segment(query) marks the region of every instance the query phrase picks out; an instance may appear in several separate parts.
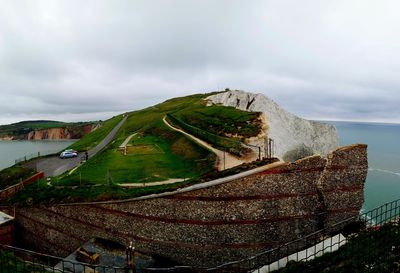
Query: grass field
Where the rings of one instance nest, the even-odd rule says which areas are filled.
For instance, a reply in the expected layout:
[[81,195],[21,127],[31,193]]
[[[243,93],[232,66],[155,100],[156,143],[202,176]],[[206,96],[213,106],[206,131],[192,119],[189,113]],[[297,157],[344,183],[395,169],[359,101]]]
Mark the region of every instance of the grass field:
[[4,189],[8,187],[16,184],[25,179],[30,177],[37,172],[34,171],[34,170],[21,167],[21,166],[16,165],[11,167],[10,167],[0,171],[0,190]]
[[[101,184],[109,184],[162,181],[171,178],[187,178],[195,177],[213,167],[208,161],[205,165],[203,161],[195,162],[196,159],[209,156],[208,151],[200,147],[192,147],[196,145],[184,137],[178,136],[176,140],[171,143],[160,137],[148,135],[142,137],[138,136],[134,137],[135,146],[129,147],[130,151],[126,157],[117,147],[103,151],[97,156],[91,159],[76,170],[73,174],[63,176],[56,182],[60,185]],[[180,151],[177,147],[188,147],[191,153],[184,154],[184,151]]]
[[135,144],[131,146],[127,146],[127,155],[134,156],[142,155],[146,155],[163,154],[164,153],[162,149],[156,145],[152,144]]

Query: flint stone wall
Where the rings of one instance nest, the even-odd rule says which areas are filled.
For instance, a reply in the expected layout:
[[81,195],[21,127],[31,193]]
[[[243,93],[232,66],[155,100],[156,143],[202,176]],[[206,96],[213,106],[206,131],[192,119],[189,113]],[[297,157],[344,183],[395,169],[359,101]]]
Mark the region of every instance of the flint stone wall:
[[20,208],[16,209],[17,239],[26,246],[55,255],[65,256],[93,237],[110,239],[127,245],[132,240],[136,248],[143,252],[165,256],[182,264],[200,267],[209,267],[250,256],[288,241],[299,238],[325,226],[359,213],[363,203],[363,188],[367,172],[367,160],[366,145],[354,145],[336,150],[325,159],[318,156],[309,157],[293,163],[286,163],[274,169],[262,170],[252,175],[213,185],[196,185],[197,190],[181,191],[119,202],[76,204]]

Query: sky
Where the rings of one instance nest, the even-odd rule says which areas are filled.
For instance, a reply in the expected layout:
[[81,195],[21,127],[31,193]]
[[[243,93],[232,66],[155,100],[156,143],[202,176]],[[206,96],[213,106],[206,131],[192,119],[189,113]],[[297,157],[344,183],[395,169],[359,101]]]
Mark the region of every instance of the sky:
[[26,0],[0,0],[0,125],[25,120],[44,119],[74,121],[107,119],[117,114],[150,106],[172,97],[209,92],[229,88],[264,94],[292,113],[308,119],[369,121],[400,123],[400,15],[400,2],[396,0],[242,0],[142,0],[84,0]]

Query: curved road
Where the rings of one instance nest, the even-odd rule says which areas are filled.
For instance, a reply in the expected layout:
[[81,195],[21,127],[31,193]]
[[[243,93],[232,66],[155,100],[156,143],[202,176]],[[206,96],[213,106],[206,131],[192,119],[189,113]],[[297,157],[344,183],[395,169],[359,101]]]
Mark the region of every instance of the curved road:
[[[81,159],[85,157],[84,152],[80,152],[76,158],[61,159],[57,156],[47,157],[48,158],[39,159],[28,162],[25,166],[36,169],[38,171],[42,171],[45,173],[45,177],[57,176],[76,167],[81,163]],[[112,130],[97,146],[92,149],[88,151],[89,158],[94,156],[113,140],[116,134],[120,128],[126,120],[128,116],[125,116]]]

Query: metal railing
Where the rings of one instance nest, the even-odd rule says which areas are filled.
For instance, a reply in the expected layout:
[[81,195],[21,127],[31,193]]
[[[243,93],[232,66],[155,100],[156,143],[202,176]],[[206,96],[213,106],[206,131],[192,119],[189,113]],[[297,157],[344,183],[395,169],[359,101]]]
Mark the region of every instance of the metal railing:
[[48,151],[45,151],[34,153],[27,155],[24,156],[17,159],[15,159],[15,164],[20,164],[18,163],[26,162],[32,159],[47,155],[52,154],[56,153],[55,152],[50,150],[46,150]]
[[105,266],[90,264],[68,260],[58,257],[44,254],[19,248],[16,247],[0,245],[0,273],[44,273],[53,272],[62,273],[66,272],[81,273],[93,272],[102,273],[122,273],[135,272],[127,267],[119,267]]
[[[385,204],[368,212],[362,213],[358,216],[350,217],[331,226],[324,228],[306,236],[279,246],[269,250],[261,252],[251,257],[240,260],[229,262],[215,267],[203,269],[200,271],[211,272],[246,272],[261,273],[270,272],[285,267],[289,261],[309,261],[326,253],[335,251],[348,242],[347,236],[351,234],[364,231],[378,228],[384,224],[400,217],[400,199]],[[149,268],[148,271],[159,272],[182,272],[182,267],[175,267],[171,268]],[[195,272],[199,269],[190,268]],[[353,251],[357,251],[356,247]]]
[[[280,246],[257,254],[251,257],[227,263],[211,268],[197,268],[189,266],[180,266],[165,268],[150,268],[142,269],[143,272],[249,272],[260,273],[269,272],[284,267],[290,261],[309,261],[324,254],[337,250],[348,242],[349,235],[371,230],[379,229],[383,224],[397,220],[400,216],[400,199],[385,204],[375,209],[347,219],[303,237]],[[72,272],[76,273],[85,272],[113,273],[122,272],[134,272],[128,268],[103,266],[81,263],[14,247],[8,246],[0,245],[0,273],[23,272]],[[353,251],[357,251],[365,245],[360,245],[359,248],[355,247]]]

